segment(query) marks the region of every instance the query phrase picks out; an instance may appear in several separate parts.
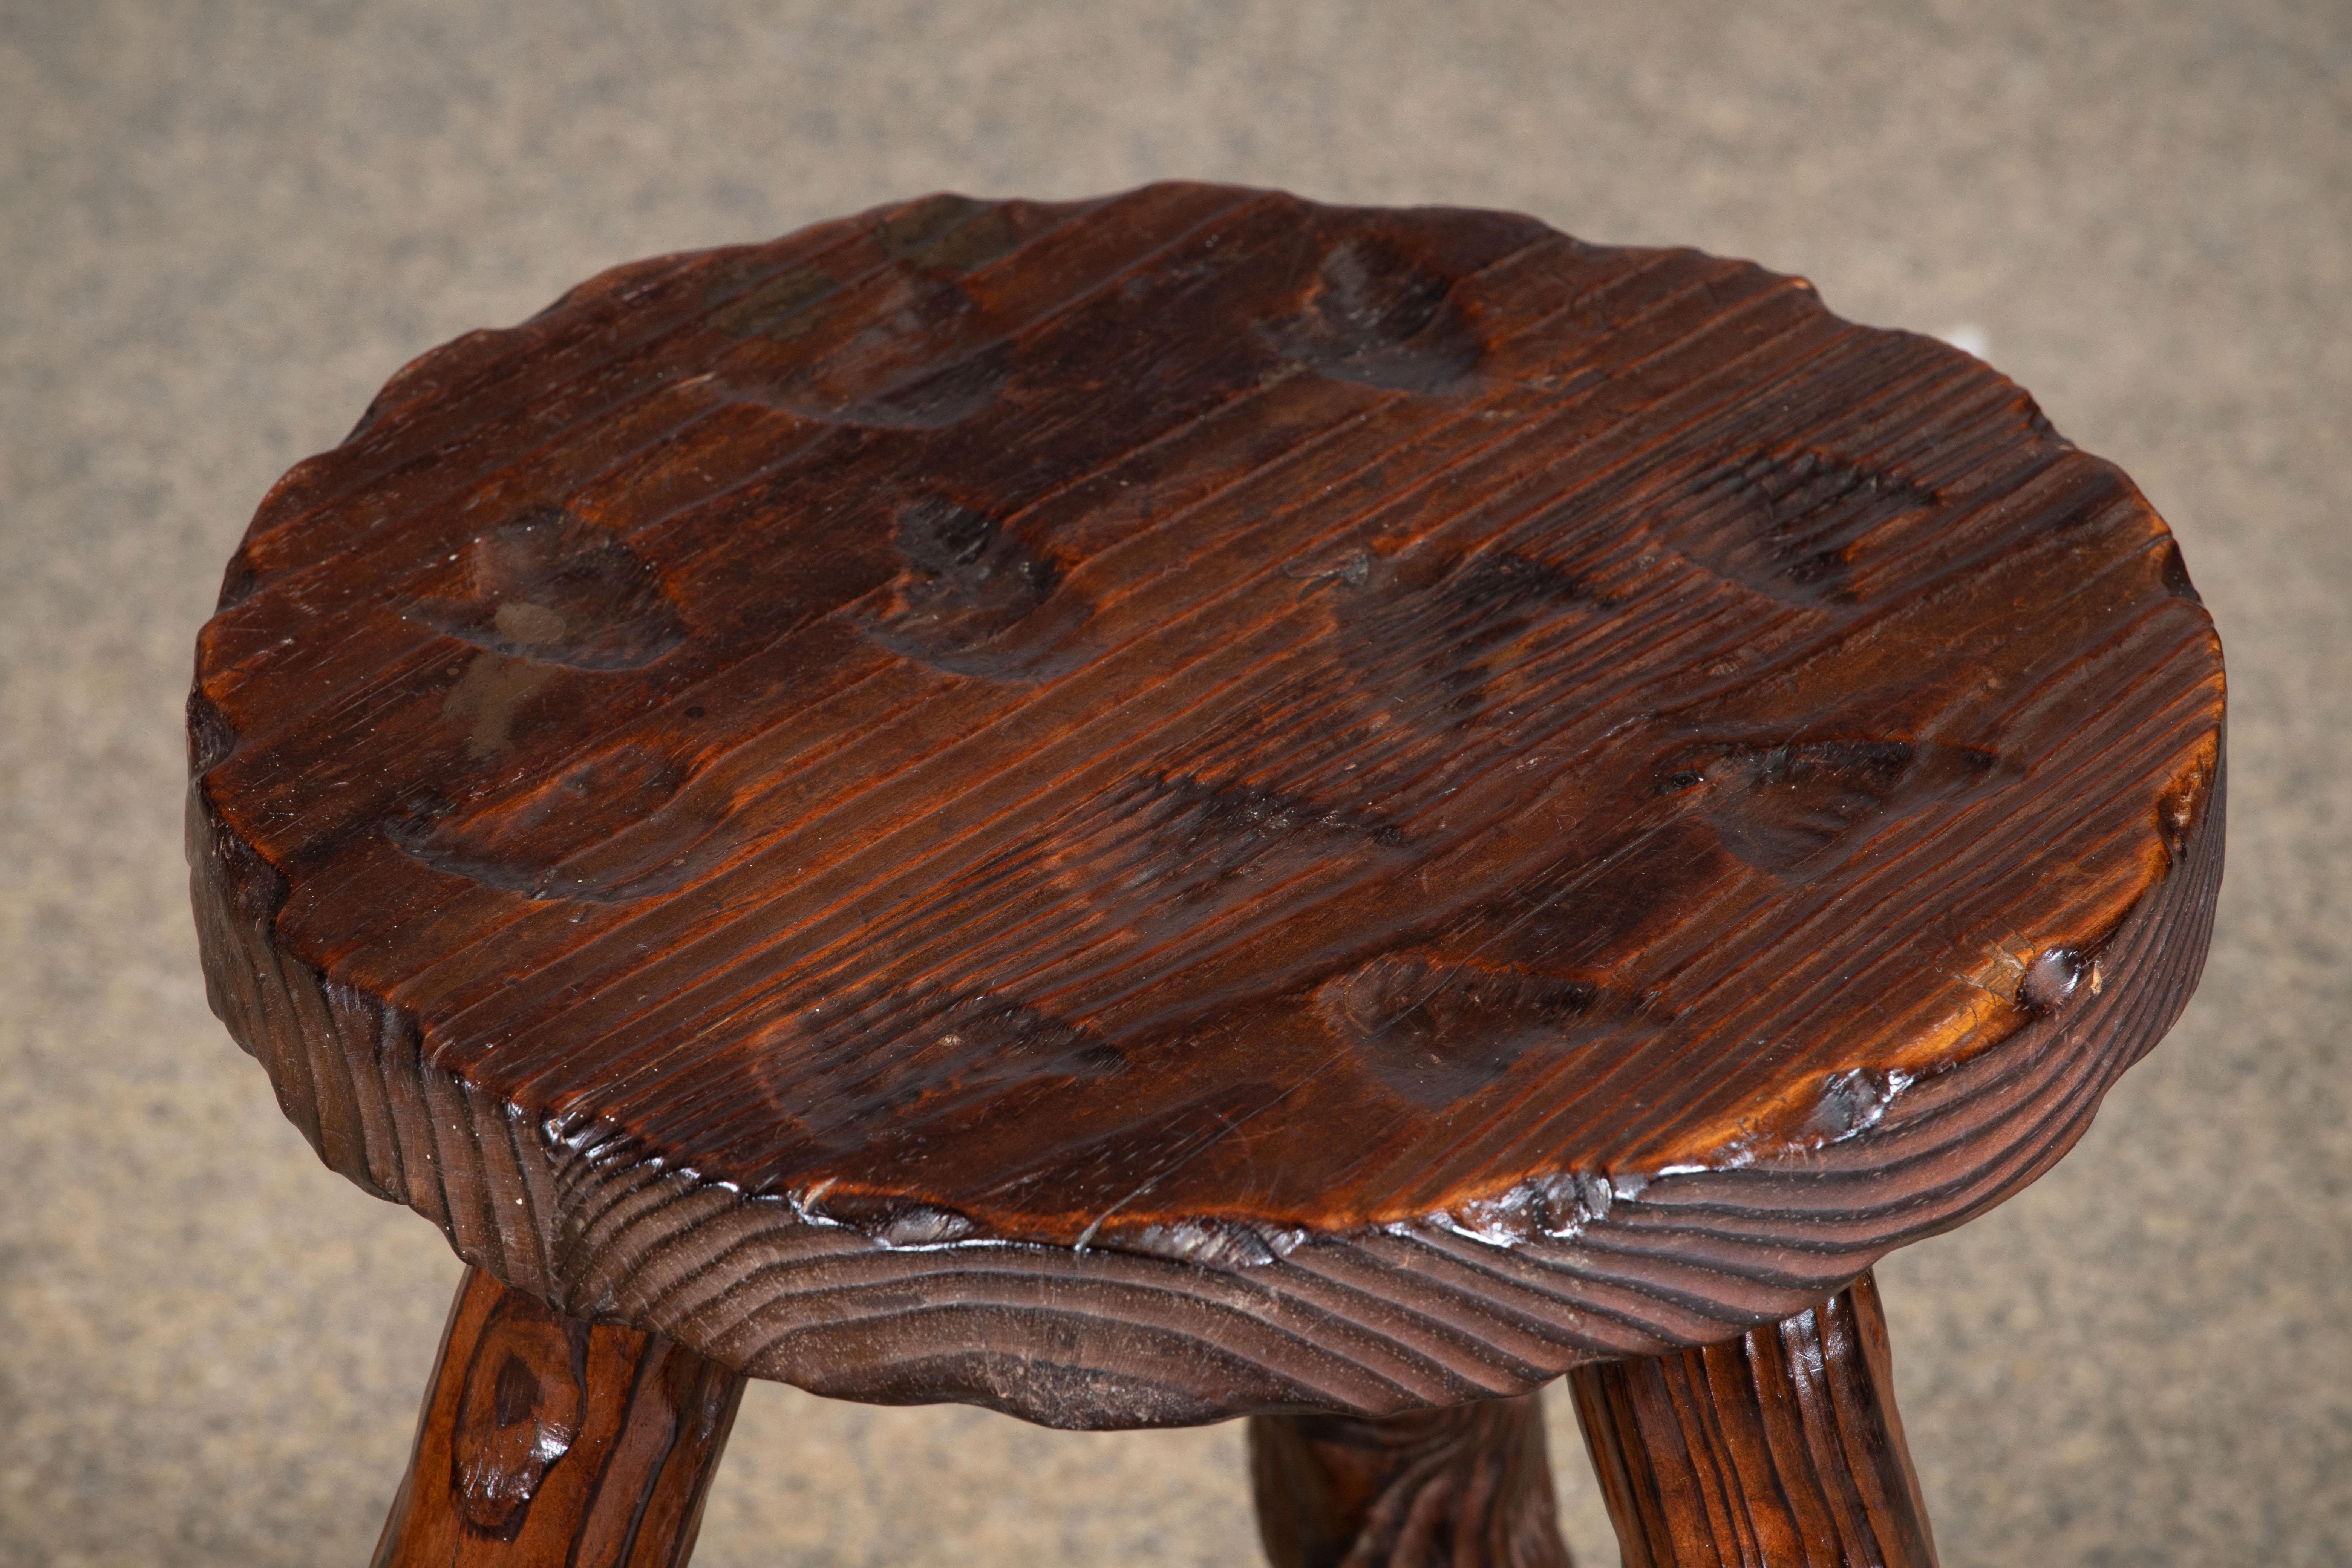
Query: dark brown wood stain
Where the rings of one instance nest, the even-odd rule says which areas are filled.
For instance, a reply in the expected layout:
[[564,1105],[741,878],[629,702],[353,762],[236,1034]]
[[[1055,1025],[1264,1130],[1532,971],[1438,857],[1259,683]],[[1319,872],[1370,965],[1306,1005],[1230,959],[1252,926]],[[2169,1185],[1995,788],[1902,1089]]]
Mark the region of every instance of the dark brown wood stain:
[[2197,978],[2220,872],[2222,665],[2168,532],[2121,472],[2060,440],[2013,384],[1945,344],[1840,321],[1802,281],[1689,251],[1592,247],[1507,214],[1325,208],[1272,193],[1170,184],[1084,204],[934,200],[604,274],[517,329],[467,336],[404,369],[345,443],[289,472],[255,518],[198,650],[190,848],[211,999],[331,1165],[440,1222],[467,1261],[569,1311],[656,1331],[731,1367],[868,1400],[969,1399],[1063,1425],[1150,1425],[1297,1406],[1374,1413],[1525,1391],[1581,1360],[1713,1342],[1818,1302],[1895,1244],[1960,1222],[2031,1180],[2078,1136],[2107,1084],[2169,1026]]
[[743,1377],[658,1336],[572,1321],[470,1268],[459,1287],[425,1403],[412,1458],[372,1561],[377,1568],[681,1568],[690,1555],[709,1488],[744,1390]]
[[1933,1541],[1895,1405],[1889,1344],[1874,1280],[1866,1273],[1850,1288],[1801,1314],[1723,1342],[1661,1356],[1591,1364],[1570,1373],[1576,1406],[1628,1568],[1936,1568]]
[[1252,1416],[1246,1433],[1261,1543],[1273,1568],[1572,1568],[1559,1530],[1539,1397],[1529,1394],[1381,1418],[1326,1415]]

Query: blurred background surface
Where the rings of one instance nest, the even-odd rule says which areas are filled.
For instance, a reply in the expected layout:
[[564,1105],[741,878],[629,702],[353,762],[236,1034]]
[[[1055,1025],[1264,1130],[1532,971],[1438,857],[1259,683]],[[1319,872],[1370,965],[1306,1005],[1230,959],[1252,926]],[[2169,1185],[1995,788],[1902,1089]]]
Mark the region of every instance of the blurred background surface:
[[[180,857],[181,712],[194,637],[245,520],[282,468],[340,438],[394,368],[457,332],[525,317],[586,274],[636,255],[750,239],[926,190],[1075,197],[1173,174],[1279,185],[1329,201],[1503,205],[1597,241],[1689,243],[1809,276],[1841,314],[1950,335],[2022,382],[2071,438],[2125,465],[2174,525],[2226,643],[2231,685],[2229,870],[2217,943],[2198,1000],[2057,1172],[1990,1217],[1884,1263],[1905,1415],[1947,1567],[2352,1563],[2352,1136],[2344,1022],[2352,1013],[2352,5],[2328,3],[1477,3],[914,4],[408,0],[0,0],[0,1564],[363,1563],[396,1481],[457,1265],[429,1224],[362,1195],[319,1165],[204,1005]],[[712,1499],[698,1564],[1234,1563],[1255,1557],[1237,1429],[1070,1436],[972,1410],[870,1410],[755,1384]],[[1553,1443],[1572,1542],[1587,1568],[1617,1561],[1570,1416],[1555,1397]]]

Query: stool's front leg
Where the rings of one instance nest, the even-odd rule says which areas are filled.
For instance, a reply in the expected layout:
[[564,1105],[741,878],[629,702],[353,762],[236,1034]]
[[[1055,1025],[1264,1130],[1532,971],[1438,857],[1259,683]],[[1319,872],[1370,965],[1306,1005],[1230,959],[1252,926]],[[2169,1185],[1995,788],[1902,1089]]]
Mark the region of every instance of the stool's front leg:
[[1247,1422],[1250,1464],[1261,1537],[1275,1568],[1568,1568],[1570,1556],[1559,1534],[1538,1398],[1531,1394],[1384,1418],[1330,1415],[1259,1415]]
[[373,1562],[379,1568],[677,1568],[690,1553],[707,1489],[740,1402],[742,1377],[659,1336],[570,1320],[470,1268],[457,1291],[409,1465]]
[[1806,1312],[1721,1344],[1660,1356],[1597,1363],[1570,1373],[1577,1408],[1628,1568],[1934,1568],[1934,1548],[1894,1402],[1886,1331],[1872,1278],[1866,1273],[1850,1288]]

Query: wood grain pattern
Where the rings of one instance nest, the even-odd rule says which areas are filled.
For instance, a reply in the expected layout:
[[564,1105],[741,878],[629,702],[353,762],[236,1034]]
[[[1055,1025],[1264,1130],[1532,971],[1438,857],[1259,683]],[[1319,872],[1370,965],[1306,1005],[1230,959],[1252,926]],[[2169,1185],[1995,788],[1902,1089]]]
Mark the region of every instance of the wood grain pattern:
[[571,1312],[663,1332],[730,1366],[865,1400],[969,1399],[1060,1425],[1134,1426],[1301,1406],[1375,1414],[1524,1392],[1582,1360],[1711,1342],[1818,1302],[1892,1246],[1963,1221],[2032,1178],[2081,1133],[2106,1085],[2169,1026],[2200,967],[2221,865],[2221,653],[2168,532],[2120,472],[2061,441],[2014,384],[1945,344],[1838,321],[1801,281],[1690,252],[1595,248],[1507,214],[1324,208],[1271,193],[1175,184],[1066,205],[934,197],[747,247],[646,261],[595,279],[521,328],[461,338],[400,373],[345,445],[296,468],[261,507],[201,640],[192,703],[191,864],[211,1000],[330,1165],[439,1222],[467,1261]]
[[1251,1473],[1262,1542],[1273,1568],[1570,1568],[1570,1558],[1559,1532],[1539,1397],[1528,1394],[1384,1417],[1261,1415],[1250,1417],[1247,1431]]
[[1935,1568],[1933,1542],[1895,1405],[1887,1335],[1874,1281],[1868,1275],[1811,1310],[1705,1348],[1584,1366],[1569,1374],[1577,1407],[1617,1531],[1625,1568]]
[[690,1555],[708,1489],[740,1400],[744,1378],[669,1341],[622,1328],[591,1325],[554,1314],[542,1303],[469,1268],[461,1281],[423,1410],[412,1458],[373,1560],[375,1568],[680,1568]]

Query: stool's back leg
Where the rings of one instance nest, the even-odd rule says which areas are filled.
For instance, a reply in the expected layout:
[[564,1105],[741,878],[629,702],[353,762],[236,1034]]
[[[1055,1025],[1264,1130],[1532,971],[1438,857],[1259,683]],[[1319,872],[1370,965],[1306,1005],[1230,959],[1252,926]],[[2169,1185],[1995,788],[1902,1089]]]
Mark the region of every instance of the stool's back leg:
[[1336,1415],[1258,1415],[1248,1421],[1250,1464],[1261,1537],[1275,1568],[1570,1568],[1555,1521],[1555,1504],[1538,1396],[1533,1394],[1384,1418]]
[[1872,1277],[1866,1274],[1850,1288],[1804,1313],[1705,1349],[1587,1365],[1569,1374],[1580,1417],[1621,1543],[1625,1568],[1934,1568],[1934,1547],[1894,1401],[1886,1331]]
[[373,1559],[374,1568],[675,1568],[689,1555],[708,1488],[740,1402],[744,1378],[659,1336],[573,1321],[469,1268],[458,1290],[425,1405],[410,1465]]

